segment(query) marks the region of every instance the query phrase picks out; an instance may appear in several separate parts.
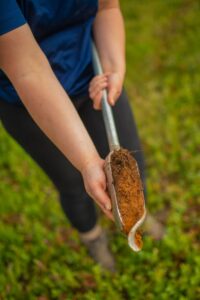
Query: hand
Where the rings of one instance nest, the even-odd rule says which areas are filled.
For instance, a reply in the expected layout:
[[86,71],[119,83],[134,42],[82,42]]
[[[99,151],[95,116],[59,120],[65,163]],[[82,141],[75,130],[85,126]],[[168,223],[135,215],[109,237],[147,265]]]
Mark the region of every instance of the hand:
[[99,160],[92,163],[87,163],[85,167],[83,168],[81,172],[83,177],[85,188],[87,192],[94,200],[100,207],[106,215],[109,218],[114,221],[114,219],[111,210],[111,201],[106,191],[106,177],[104,171],[104,160],[100,159]]
[[98,110],[101,109],[101,102],[103,94],[103,90],[107,88],[108,94],[108,101],[110,105],[114,106],[121,93],[123,84],[123,76],[116,72],[112,72],[114,73],[107,73],[100,75],[95,76],[91,81],[89,87],[89,93],[90,97],[93,101],[93,105],[94,109]]

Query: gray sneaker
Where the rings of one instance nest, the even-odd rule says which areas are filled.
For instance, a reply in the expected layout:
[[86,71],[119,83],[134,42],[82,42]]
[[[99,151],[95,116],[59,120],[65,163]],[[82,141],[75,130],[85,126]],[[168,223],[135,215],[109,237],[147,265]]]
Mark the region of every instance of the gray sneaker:
[[160,240],[164,237],[165,233],[165,227],[150,214],[148,212],[143,226],[144,233],[145,232],[150,235],[153,239],[158,240]]
[[83,238],[81,238],[81,240],[88,250],[89,254],[94,260],[96,262],[100,265],[105,269],[109,270],[111,272],[115,272],[115,263],[114,258],[110,251],[108,246],[108,242],[106,234],[103,230],[98,237],[92,240],[88,240]]

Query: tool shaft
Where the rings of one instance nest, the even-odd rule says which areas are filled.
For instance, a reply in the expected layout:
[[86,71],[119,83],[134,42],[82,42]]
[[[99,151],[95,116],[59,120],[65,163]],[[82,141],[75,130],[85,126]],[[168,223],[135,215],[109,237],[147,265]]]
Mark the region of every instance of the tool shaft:
[[[118,136],[114,120],[112,109],[108,102],[107,92],[104,88],[103,93],[102,102],[102,110],[104,122],[110,150],[112,151],[116,149],[119,149],[120,147]],[[100,75],[104,73],[103,72],[101,64],[97,50],[95,45],[93,42],[92,46],[93,58],[93,63],[94,71],[96,75]]]

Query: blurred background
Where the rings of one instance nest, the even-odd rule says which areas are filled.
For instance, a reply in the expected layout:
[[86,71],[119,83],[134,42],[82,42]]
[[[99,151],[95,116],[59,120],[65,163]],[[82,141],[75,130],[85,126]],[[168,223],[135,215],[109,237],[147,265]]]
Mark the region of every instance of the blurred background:
[[200,1],[196,0],[142,0],[123,0],[121,3],[126,25],[127,43],[127,72],[125,84],[138,125],[146,160],[148,184],[148,209],[155,215],[162,219],[166,227],[166,235],[162,241],[154,241],[145,235],[143,251],[137,254],[130,250],[125,239],[116,231],[115,226],[101,216],[101,222],[108,230],[111,243],[111,247],[117,262],[117,273],[112,275],[102,270],[90,259],[80,242],[77,234],[68,224],[60,207],[57,194],[51,182],[11,138],[5,132],[0,124],[0,300],[20,300],[79,299],[83,300],[122,299],[161,299],[185,300],[200,299],[200,265],[199,244],[200,224],[197,216],[200,205],[200,89]]

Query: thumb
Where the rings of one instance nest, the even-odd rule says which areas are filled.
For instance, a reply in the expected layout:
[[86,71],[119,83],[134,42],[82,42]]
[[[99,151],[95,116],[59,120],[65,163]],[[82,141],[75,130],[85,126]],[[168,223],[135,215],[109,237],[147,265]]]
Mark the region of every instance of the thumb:
[[116,88],[112,87],[111,87],[108,92],[108,100],[109,104],[113,106],[114,105],[117,98],[118,92]]

